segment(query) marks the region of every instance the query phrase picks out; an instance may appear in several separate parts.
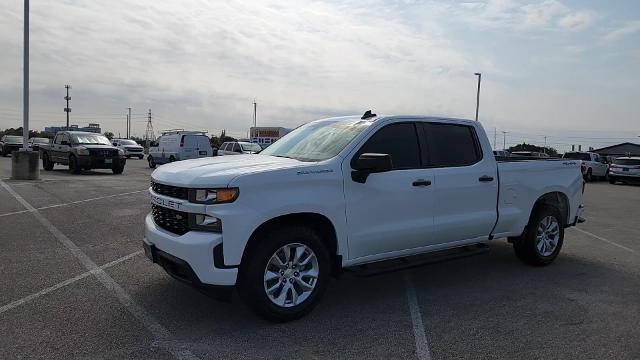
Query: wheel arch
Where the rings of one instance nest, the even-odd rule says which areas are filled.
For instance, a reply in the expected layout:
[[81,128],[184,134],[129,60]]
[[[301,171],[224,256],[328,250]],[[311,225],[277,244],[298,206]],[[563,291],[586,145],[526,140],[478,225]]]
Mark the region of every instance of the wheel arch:
[[530,217],[530,220],[536,210],[541,206],[545,205],[549,205],[555,207],[559,209],[563,218],[563,225],[569,224],[570,205],[569,200],[566,194],[560,191],[551,191],[553,192],[548,192],[542,195],[537,199],[532,208],[529,219]]
[[254,230],[248,240],[243,252],[242,257],[241,264],[248,258],[259,243],[260,235],[278,228],[294,225],[300,225],[308,227],[318,232],[331,257],[332,268],[331,270],[332,274],[337,274],[342,264],[340,255],[338,255],[338,240],[336,228],[329,218],[324,215],[313,212],[300,212],[296,213],[291,213],[278,216],[265,221]]

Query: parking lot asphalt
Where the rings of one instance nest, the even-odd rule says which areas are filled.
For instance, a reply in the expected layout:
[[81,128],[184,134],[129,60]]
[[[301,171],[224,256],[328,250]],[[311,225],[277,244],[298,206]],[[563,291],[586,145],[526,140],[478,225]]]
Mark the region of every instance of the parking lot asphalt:
[[493,241],[487,254],[370,277],[349,273],[331,281],[323,300],[310,316],[287,324],[271,324],[255,316],[236,297],[232,303],[218,302],[170,278],[161,268],[150,263],[141,252],[144,216],[149,210],[148,187],[151,171],[143,160],[129,160],[123,175],[113,175],[108,171],[95,171],[73,176],[59,166],[52,172],[41,171],[41,181],[10,181],[10,158],[0,158],[0,259],[0,358],[82,358],[225,359],[248,358],[275,359],[301,358],[306,359],[470,359],[521,358],[640,359],[640,211],[640,186],[589,183],[584,197],[587,222],[567,231],[562,253],[553,265],[541,268],[527,267],[518,261],[506,240]]

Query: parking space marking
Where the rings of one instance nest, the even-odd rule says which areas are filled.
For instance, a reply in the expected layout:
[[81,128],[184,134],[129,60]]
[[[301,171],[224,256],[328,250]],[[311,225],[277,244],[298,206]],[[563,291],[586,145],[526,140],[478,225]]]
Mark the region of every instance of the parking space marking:
[[[76,282],[93,274],[90,270],[81,274],[61,282],[37,292],[0,307],[0,314],[20,306],[33,300]],[[100,266],[100,269],[104,270],[109,268],[143,253],[144,251],[140,250]]]
[[592,237],[596,239],[600,240],[609,244],[617,247],[630,252],[635,253],[636,251],[632,249],[619,244],[589,232],[581,229],[577,227],[572,227],[576,230]]
[[[32,213],[37,220],[65,247],[69,250],[74,257],[108,290],[113,294],[128,312],[140,321],[143,325],[152,335],[158,344],[162,344],[171,339],[171,335],[167,329],[142,307],[108,274],[102,269],[72,241],[36,209],[2,180],[0,180],[0,185],[28,210]],[[188,359],[199,359],[190,351],[182,347],[166,347],[164,349],[171,353],[177,360]]]
[[411,279],[410,271],[406,271],[405,274],[405,280],[408,303],[410,311],[416,348],[416,353],[419,360],[431,360],[431,354],[420,310],[417,299],[415,288]]
[[4,217],[24,213],[26,213],[37,210],[41,210],[72,205],[93,201],[109,198],[117,197],[134,194],[146,192],[149,190],[144,188],[144,190],[140,190],[129,192],[110,195],[81,200],[60,204],[49,205],[44,207],[34,208],[34,210],[23,210],[2,214],[0,214],[0,217]]

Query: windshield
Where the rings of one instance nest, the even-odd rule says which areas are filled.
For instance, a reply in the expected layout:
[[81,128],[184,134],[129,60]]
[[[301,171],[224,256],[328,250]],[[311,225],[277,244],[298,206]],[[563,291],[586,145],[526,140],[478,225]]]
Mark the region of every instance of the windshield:
[[73,143],[81,145],[111,145],[110,141],[106,137],[101,135],[79,134],[72,134]]
[[631,166],[636,165],[640,165],[640,159],[617,159],[613,161],[615,165],[627,165]]
[[250,152],[258,152],[262,150],[262,149],[258,144],[252,143],[246,143],[244,144],[240,144],[243,151]]
[[6,138],[5,138],[7,143],[17,143],[22,144],[23,142],[23,137],[19,136],[6,136]]
[[31,141],[33,143],[37,143],[44,144],[49,143],[49,139],[47,138],[32,138]]
[[370,121],[359,120],[344,120],[324,121],[312,122],[302,126],[294,130],[261,152],[260,155],[267,155],[292,158],[302,161],[322,161],[336,156],[355,137],[372,124]]
[[586,161],[590,161],[590,155],[586,153],[565,153],[563,157],[564,158],[580,160]]
[[120,140],[121,144],[124,145],[138,145],[135,141],[131,140]]

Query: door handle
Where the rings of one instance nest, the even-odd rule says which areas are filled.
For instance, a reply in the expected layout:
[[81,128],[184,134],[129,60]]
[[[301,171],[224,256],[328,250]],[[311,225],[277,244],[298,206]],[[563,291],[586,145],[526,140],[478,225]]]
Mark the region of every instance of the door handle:
[[431,181],[430,180],[418,179],[411,184],[414,186],[427,186],[431,185]]
[[494,180],[494,178],[490,176],[484,175],[485,176],[481,176],[478,180],[481,182],[490,182]]

